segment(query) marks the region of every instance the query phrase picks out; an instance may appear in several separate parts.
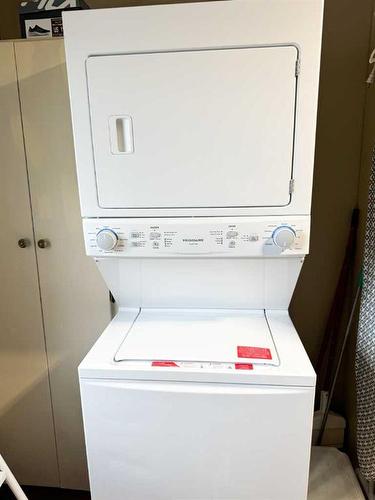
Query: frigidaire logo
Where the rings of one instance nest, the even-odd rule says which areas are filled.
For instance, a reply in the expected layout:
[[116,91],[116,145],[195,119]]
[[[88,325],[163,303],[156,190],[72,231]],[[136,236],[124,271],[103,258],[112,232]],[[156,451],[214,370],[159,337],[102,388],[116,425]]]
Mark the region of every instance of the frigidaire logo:
[[186,242],[202,242],[204,241],[203,238],[185,238],[181,241]]

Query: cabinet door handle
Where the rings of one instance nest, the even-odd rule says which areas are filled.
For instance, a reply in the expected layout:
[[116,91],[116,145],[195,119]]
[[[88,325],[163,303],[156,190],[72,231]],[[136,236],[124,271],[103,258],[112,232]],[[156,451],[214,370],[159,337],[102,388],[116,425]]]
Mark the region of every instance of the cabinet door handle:
[[25,248],[29,246],[30,246],[30,240],[26,238],[22,238],[18,240],[18,246],[21,248]]
[[39,239],[37,243],[38,247],[42,249],[46,248],[50,246],[50,242],[46,239]]

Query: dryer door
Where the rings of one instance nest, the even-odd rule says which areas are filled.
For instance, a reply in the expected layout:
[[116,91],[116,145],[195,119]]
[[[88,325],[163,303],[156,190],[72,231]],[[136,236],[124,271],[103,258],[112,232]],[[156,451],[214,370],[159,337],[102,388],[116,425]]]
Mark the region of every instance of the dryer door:
[[292,173],[296,90],[296,63],[298,52],[295,46],[273,46],[130,54],[90,57],[87,61],[87,74],[91,116],[92,137],[99,205],[104,208],[176,208],[285,206],[290,203],[289,185]]

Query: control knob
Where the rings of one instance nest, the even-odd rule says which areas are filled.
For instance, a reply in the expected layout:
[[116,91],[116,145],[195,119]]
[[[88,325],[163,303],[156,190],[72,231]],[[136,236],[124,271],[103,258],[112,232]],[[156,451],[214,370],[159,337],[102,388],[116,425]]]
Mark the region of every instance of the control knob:
[[102,229],[97,233],[96,237],[96,241],[98,248],[105,251],[109,251],[113,250],[116,246],[118,242],[118,237],[116,233],[112,230],[110,229]]
[[273,231],[272,237],[274,244],[283,250],[290,249],[295,242],[296,234],[294,230],[289,226],[279,226]]

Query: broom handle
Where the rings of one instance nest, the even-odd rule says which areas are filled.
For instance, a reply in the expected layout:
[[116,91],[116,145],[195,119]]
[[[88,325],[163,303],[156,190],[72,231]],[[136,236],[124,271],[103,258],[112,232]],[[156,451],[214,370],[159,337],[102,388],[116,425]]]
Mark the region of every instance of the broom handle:
[[356,309],[360,296],[362,288],[362,271],[361,271],[358,285],[356,293],[352,307],[349,319],[347,324],[343,341],[340,351],[339,358],[336,366],[334,375],[332,383],[329,392],[326,407],[324,411],[322,420],[317,440],[317,446],[321,445],[322,440],[325,429],[332,400],[334,391],[341,366],[343,356],[347,342],[350,332],[353,320]]

